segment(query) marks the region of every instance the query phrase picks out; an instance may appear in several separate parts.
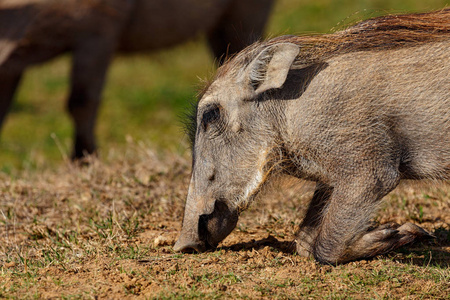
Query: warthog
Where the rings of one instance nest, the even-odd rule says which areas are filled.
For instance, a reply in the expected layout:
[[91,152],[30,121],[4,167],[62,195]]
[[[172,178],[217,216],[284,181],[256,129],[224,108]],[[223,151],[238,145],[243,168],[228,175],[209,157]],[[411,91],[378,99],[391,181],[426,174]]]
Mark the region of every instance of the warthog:
[[314,36],[285,36],[252,45],[222,66],[214,79],[200,97],[190,131],[193,144],[193,168],[181,233],[174,247],[176,251],[202,251],[216,247],[236,226],[239,215],[250,203],[273,174],[285,173],[316,182],[316,189],[296,239],[298,254],[313,256],[318,262],[334,264],[371,257],[388,252],[417,239],[430,236],[424,229],[410,223],[400,226],[394,223],[373,227],[370,221],[382,198],[396,187],[401,179],[418,179],[449,180],[450,165],[450,8],[431,13],[390,16],[371,19],[334,34]]
[[86,153],[93,153],[96,148],[94,133],[97,111],[107,69],[115,50],[123,52],[149,51],[177,44],[204,32],[219,63],[227,53],[237,52],[260,38],[274,0],[110,0],[4,0],[0,2],[0,126],[3,121],[23,72],[29,65],[46,61],[68,51],[73,52],[73,65],[71,75],[71,90],[67,106],[75,125],[75,141],[73,157],[80,158]]

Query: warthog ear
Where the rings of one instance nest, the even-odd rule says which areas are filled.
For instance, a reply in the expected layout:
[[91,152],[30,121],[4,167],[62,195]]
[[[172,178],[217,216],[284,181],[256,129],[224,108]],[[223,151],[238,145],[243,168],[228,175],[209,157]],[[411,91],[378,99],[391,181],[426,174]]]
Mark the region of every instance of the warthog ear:
[[299,52],[299,48],[297,45],[290,43],[280,43],[268,47],[261,52],[249,65],[247,69],[246,75],[256,94],[258,94],[268,90],[282,87],[286,79],[291,66]]

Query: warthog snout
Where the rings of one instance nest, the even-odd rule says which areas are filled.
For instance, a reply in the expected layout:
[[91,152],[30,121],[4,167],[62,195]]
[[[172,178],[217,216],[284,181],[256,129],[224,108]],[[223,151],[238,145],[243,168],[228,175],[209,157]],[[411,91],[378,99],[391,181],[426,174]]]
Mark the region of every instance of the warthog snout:
[[[228,236],[235,227],[238,220],[238,212],[234,210],[231,210],[225,202],[221,200],[215,200],[214,209],[212,213],[199,215],[197,220],[198,224],[197,229],[193,226],[189,229],[182,231],[179,238],[174,246],[174,251],[190,252],[194,251],[203,252],[217,247],[218,243]],[[184,219],[183,229],[190,226],[186,224],[194,224],[195,220]]]

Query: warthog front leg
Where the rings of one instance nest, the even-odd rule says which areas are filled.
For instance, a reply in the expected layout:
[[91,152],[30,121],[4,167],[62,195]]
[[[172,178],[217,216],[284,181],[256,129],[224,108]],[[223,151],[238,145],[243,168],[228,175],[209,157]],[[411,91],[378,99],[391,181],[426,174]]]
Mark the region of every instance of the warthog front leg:
[[299,235],[297,249],[300,254],[310,252],[320,263],[335,264],[343,263],[354,260],[368,258],[388,252],[411,242],[416,239],[430,236],[426,231],[419,227],[410,223],[401,226],[394,224],[386,224],[374,229],[370,229],[370,220],[377,208],[379,201],[398,184],[397,172],[385,170],[385,172],[369,175],[354,177],[352,181],[343,182],[331,189],[322,184],[318,184],[316,191]]
[[312,198],[307,211],[303,220],[296,238],[297,248],[297,253],[302,256],[307,257],[313,255],[313,251],[312,246],[316,237],[317,237],[321,219],[320,216],[331,195],[333,188],[325,184],[319,182],[316,184],[316,188]]

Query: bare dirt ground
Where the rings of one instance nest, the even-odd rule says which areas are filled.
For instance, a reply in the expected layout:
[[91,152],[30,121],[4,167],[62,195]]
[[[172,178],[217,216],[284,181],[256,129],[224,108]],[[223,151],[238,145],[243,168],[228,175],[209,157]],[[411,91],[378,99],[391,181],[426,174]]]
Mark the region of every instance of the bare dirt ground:
[[242,215],[235,231],[214,251],[201,254],[178,254],[171,250],[180,229],[190,170],[190,159],[172,154],[156,154],[144,145],[134,145],[125,153],[111,153],[100,161],[93,159],[88,166],[77,167],[68,163],[56,170],[26,172],[14,175],[0,175],[0,298],[87,298],[104,299],[149,298],[242,298],[319,299],[326,298],[383,299],[450,299],[450,185],[446,183],[404,183],[387,197],[376,218],[377,222],[411,222],[419,224],[436,236],[435,240],[418,244],[372,260],[355,262],[335,267],[319,265],[310,259],[300,257],[292,251],[292,241],[313,190],[313,184],[292,179],[284,179],[266,189],[249,210]]

